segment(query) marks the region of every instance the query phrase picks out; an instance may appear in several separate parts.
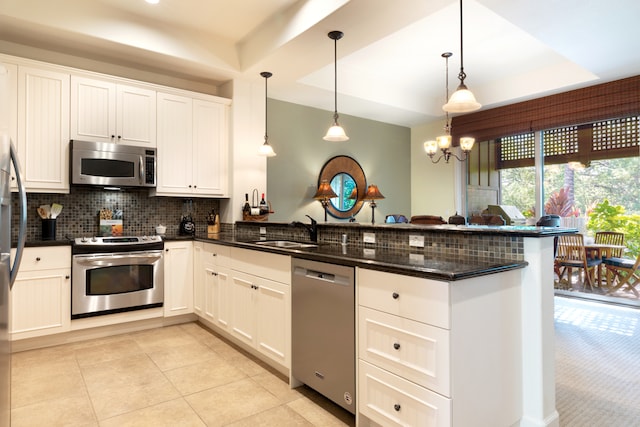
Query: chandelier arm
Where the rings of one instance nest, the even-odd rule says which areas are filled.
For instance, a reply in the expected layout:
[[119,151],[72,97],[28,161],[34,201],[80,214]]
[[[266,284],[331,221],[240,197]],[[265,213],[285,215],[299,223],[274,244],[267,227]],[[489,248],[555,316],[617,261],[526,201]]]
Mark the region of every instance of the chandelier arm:
[[433,159],[433,155],[430,156],[430,159],[433,164],[436,164],[440,162],[444,156],[442,153],[435,162]]

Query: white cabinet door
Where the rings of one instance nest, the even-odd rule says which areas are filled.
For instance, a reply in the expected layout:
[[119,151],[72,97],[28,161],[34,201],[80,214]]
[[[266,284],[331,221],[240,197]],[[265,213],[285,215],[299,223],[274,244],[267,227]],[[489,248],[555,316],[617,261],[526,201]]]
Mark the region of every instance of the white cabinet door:
[[117,130],[116,125],[116,83],[87,78],[79,76],[71,76],[71,139],[78,140],[86,140],[100,142],[115,142]]
[[193,174],[192,163],[193,154],[192,137],[192,98],[170,94],[158,93],[158,130],[157,134],[158,158],[158,168],[156,194],[163,195],[189,195],[192,191]]
[[157,110],[156,101],[156,91],[149,89],[118,84],[116,88],[116,99],[117,103],[116,116],[117,132],[116,137],[118,141],[130,145],[149,147],[156,147],[156,134],[157,130],[156,125]]
[[204,255],[203,242],[193,242],[193,256],[194,264],[193,275],[194,273],[193,289],[194,313],[200,316],[204,316],[204,310],[205,302],[204,289],[206,277],[205,278]]
[[[17,142],[17,125],[18,127],[17,110],[18,106],[17,95],[18,80],[17,73],[18,67],[14,64],[4,62],[0,62],[0,80],[5,79],[4,86],[0,88],[0,135],[7,134],[16,146]],[[15,171],[11,165],[11,191],[17,190],[17,185]]]
[[193,99],[193,151],[194,155],[193,160],[193,189],[195,193],[213,196],[227,196],[228,159],[227,154],[227,105],[202,100]]
[[256,291],[258,295],[256,311],[257,315],[256,346],[259,351],[278,362],[284,366],[290,366],[289,360],[290,324],[290,286],[265,279],[258,278],[255,283],[257,287]]
[[35,337],[69,331],[71,311],[70,304],[71,289],[70,284],[71,262],[70,247],[42,247],[40,248],[26,248],[23,254],[23,262],[13,287],[10,292],[10,320],[9,329],[12,340]]
[[256,342],[255,338],[256,334],[256,300],[258,297],[254,281],[255,277],[237,271],[233,271],[231,281],[231,301],[232,305],[231,320],[231,333],[242,341],[254,347]]
[[18,153],[20,158],[23,177],[27,191],[34,192],[46,192],[69,193],[69,95],[70,75],[55,69],[44,69],[20,66],[18,72]]
[[165,255],[164,260],[165,284],[164,313],[165,317],[184,314],[193,313],[193,261],[192,257],[193,245],[191,241],[185,242],[165,242]]
[[130,145],[156,147],[156,94],[155,90],[121,84],[106,80],[102,80],[79,76],[71,76],[71,139],[86,140],[101,142],[120,142]]

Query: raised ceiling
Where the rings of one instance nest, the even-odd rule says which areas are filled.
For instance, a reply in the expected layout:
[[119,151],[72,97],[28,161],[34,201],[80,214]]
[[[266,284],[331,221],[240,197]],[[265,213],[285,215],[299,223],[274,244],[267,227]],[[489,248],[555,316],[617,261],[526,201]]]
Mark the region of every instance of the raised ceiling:
[[[341,113],[410,127],[443,118],[445,63],[440,54],[453,51],[449,71],[450,91],[455,90],[460,58],[458,0],[162,0],[155,6],[140,0],[1,0],[0,5],[0,40],[86,57],[214,85],[233,79],[260,80],[259,71],[269,70],[275,75],[269,81],[269,97],[327,110],[333,110],[333,41],[326,36],[330,30],[343,30],[346,36],[338,42],[338,106]],[[464,61],[467,83],[485,109],[640,74],[640,27],[636,22],[640,14],[639,0],[464,0]]]

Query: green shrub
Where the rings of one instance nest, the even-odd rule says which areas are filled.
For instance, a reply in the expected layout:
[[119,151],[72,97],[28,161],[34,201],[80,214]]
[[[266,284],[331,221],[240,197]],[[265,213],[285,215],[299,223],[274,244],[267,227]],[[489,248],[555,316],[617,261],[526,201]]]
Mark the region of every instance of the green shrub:
[[616,205],[611,205],[607,199],[596,205],[589,215],[587,226],[588,230],[594,233],[598,231],[608,231],[621,232],[625,234],[625,244],[628,250],[626,256],[635,259],[640,253],[640,215],[636,214],[626,215],[624,206]]

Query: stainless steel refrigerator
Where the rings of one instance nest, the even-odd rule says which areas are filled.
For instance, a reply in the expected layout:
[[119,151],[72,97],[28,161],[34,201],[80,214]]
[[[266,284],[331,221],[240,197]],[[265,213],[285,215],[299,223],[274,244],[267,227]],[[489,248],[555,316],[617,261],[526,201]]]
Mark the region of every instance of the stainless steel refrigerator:
[[[8,112],[6,104],[8,84],[4,67],[0,63],[0,426],[10,426],[11,375],[11,345],[8,332],[9,314],[9,292],[15,279],[21,259],[23,250],[26,225],[26,194],[22,183],[17,154],[8,133]],[[12,235],[11,198],[11,166],[13,164],[18,187],[20,214],[17,226],[18,226],[16,253],[12,263],[10,255]]]

